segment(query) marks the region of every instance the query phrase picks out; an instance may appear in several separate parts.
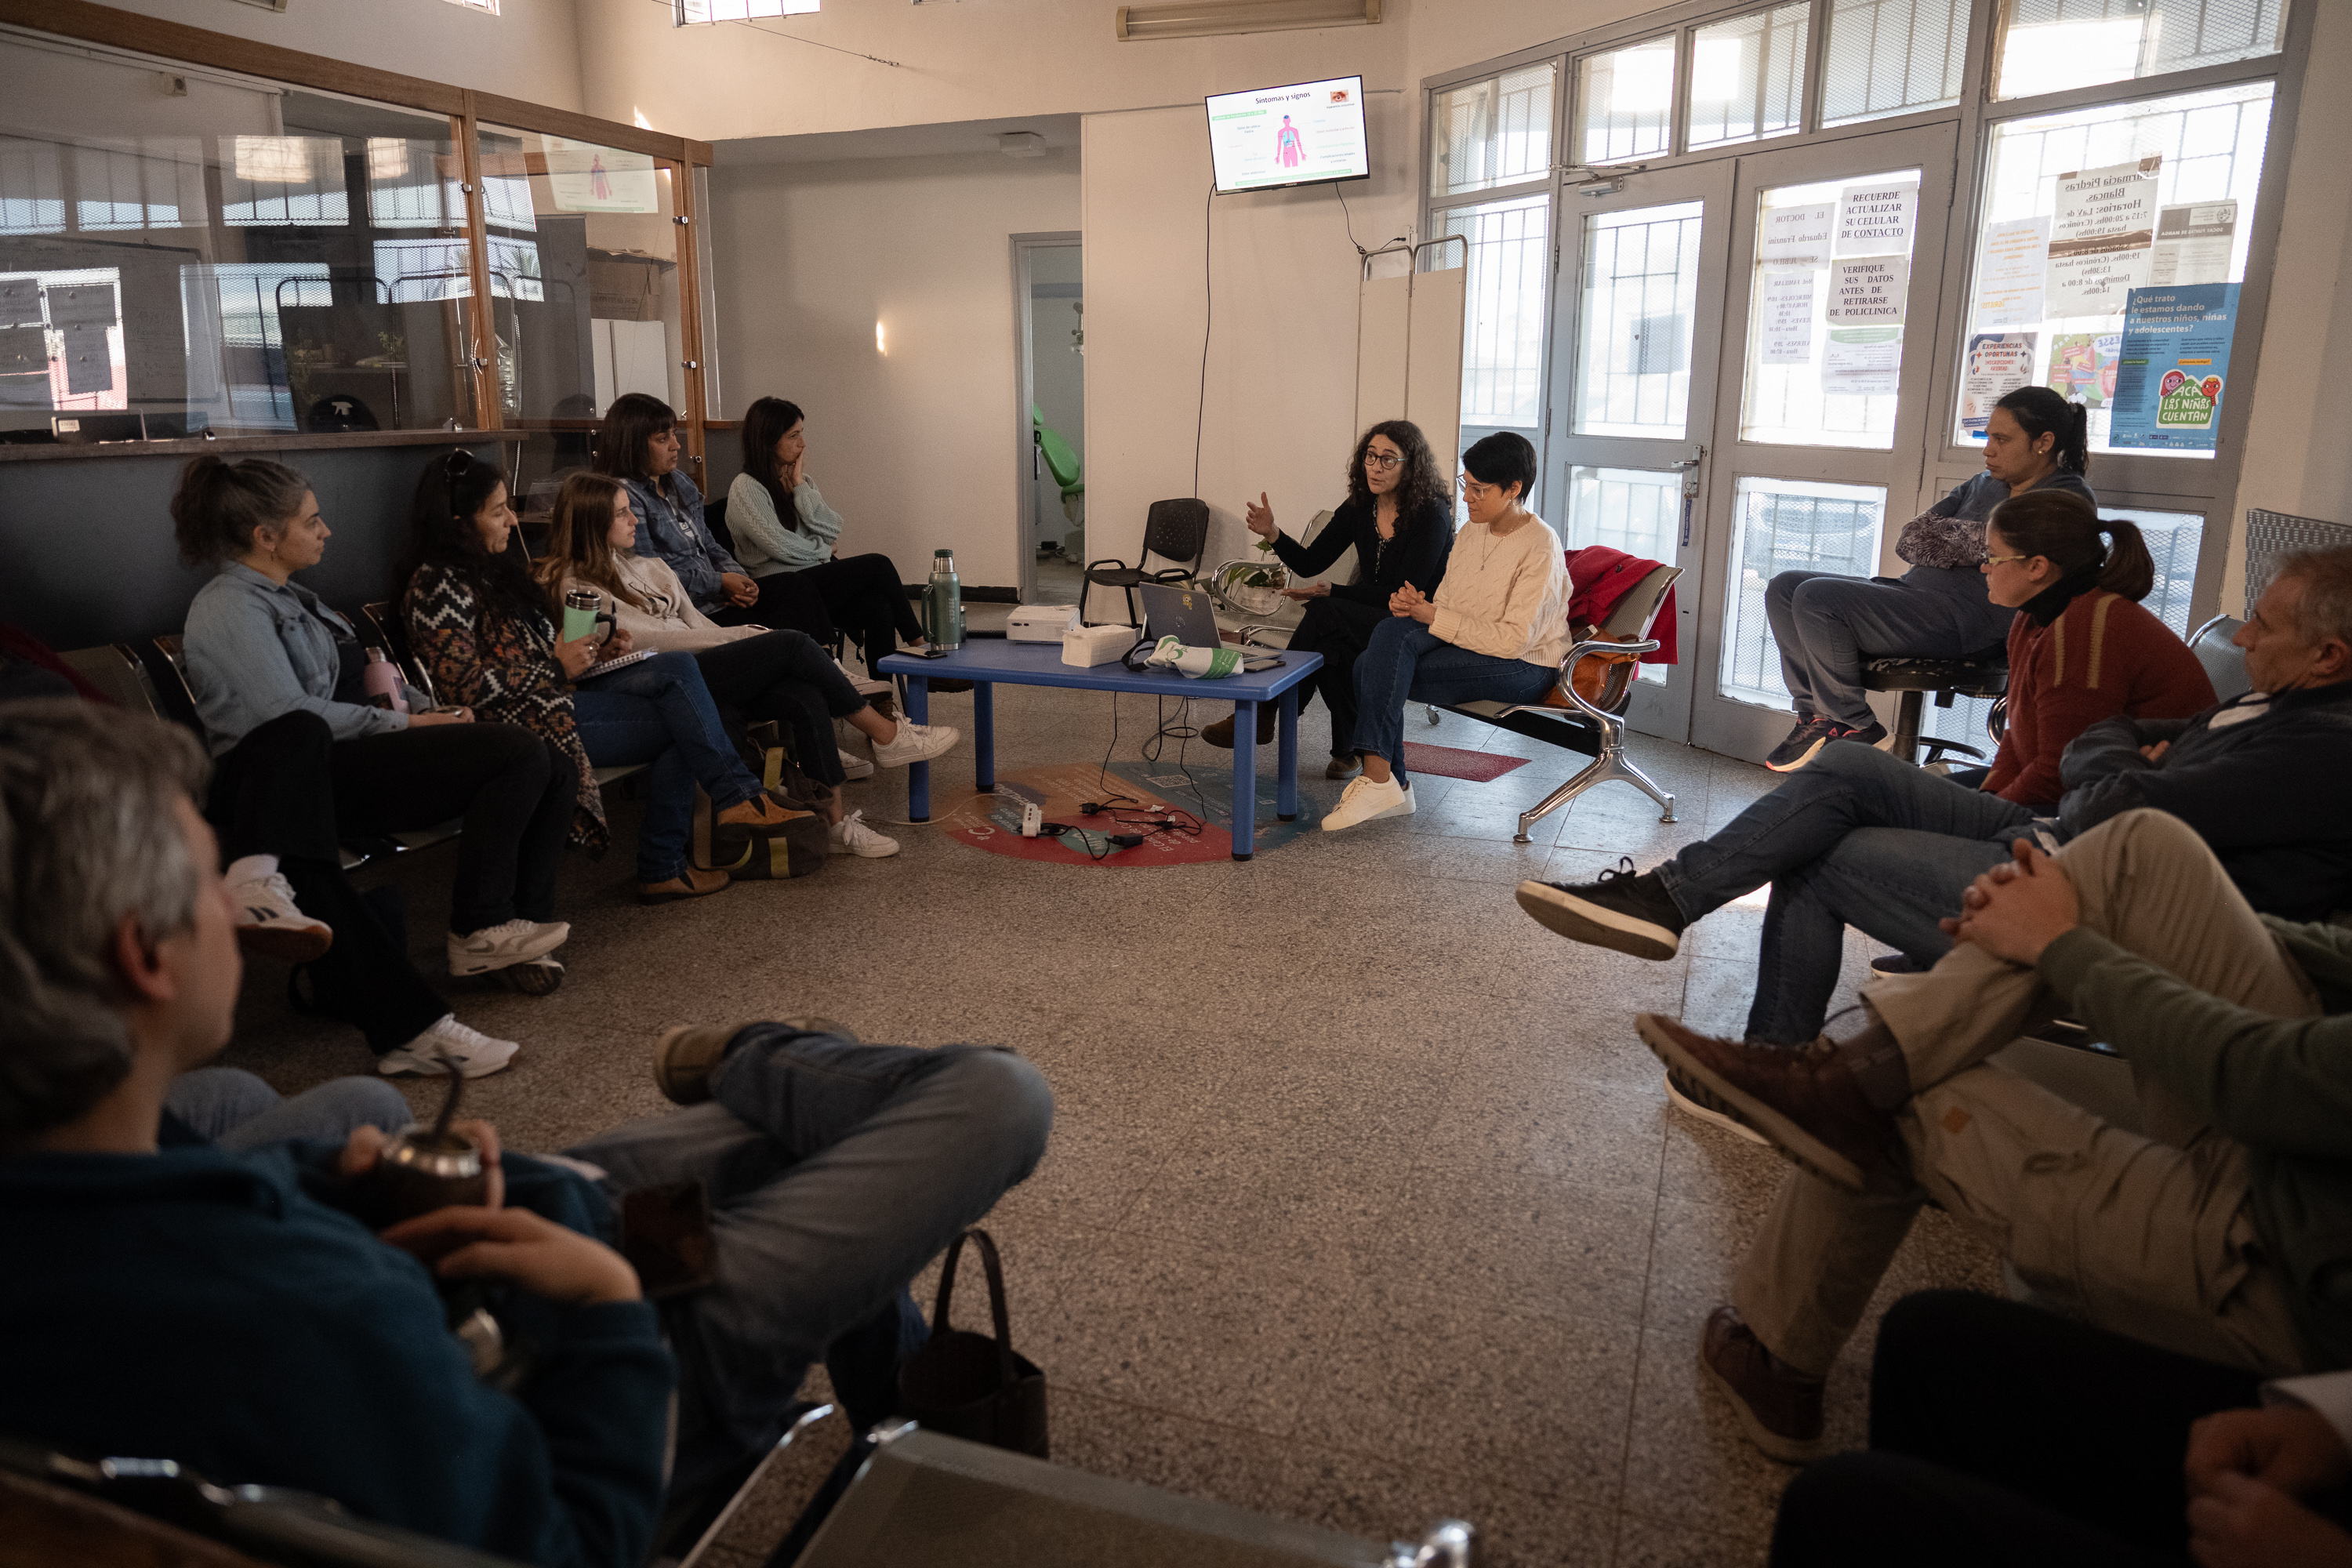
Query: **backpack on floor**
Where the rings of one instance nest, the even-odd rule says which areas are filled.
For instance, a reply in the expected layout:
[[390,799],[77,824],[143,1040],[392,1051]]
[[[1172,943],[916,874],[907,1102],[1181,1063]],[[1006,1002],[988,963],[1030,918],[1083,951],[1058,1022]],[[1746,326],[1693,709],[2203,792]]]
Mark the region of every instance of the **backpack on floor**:
[[796,816],[780,827],[755,830],[730,853],[722,853],[735,835],[716,823],[717,811],[709,796],[698,786],[695,795],[690,834],[690,854],[696,868],[726,871],[734,880],[802,878],[822,869],[828,857],[828,826],[824,816],[814,812]]

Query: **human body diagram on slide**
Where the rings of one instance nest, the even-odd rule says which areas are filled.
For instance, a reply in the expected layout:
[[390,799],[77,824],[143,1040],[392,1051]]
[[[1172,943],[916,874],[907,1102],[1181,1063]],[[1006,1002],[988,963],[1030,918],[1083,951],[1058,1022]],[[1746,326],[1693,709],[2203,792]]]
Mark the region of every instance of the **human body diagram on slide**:
[[1276,154],[1279,163],[1286,168],[1297,167],[1305,161],[1303,141],[1299,130],[1293,124],[1289,116],[1285,115],[1276,138]]

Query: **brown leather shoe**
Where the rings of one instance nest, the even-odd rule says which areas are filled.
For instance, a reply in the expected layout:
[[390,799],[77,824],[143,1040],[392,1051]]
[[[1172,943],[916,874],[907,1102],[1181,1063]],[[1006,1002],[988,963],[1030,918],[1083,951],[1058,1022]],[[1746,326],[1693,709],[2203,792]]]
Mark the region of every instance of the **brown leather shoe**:
[[[1204,726],[1199,735],[1204,742],[1223,749],[1233,749],[1235,742],[1235,721],[1232,714],[1223,719]],[[1276,713],[1274,704],[1262,702],[1257,707],[1256,744],[1262,746],[1272,744],[1276,737]]]
[[1773,1459],[1792,1465],[1807,1463],[1829,1451],[1823,1436],[1823,1379],[1804,1376],[1779,1362],[1747,1326],[1736,1308],[1723,1304],[1711,1312],[1704,1328],[1699,1360],[1703,1374],[1728,1397],[1746,1437]]
[[638,885],[638,894],[641,903],[656,904],[709,895],[724,889],[731,880],[725,871],[702,869],[689,864],[680,875],[660,883]]
[[1836,1185],[1855,1193],[1895,1191],[1908,1184],[1893,1117],[1870,1104],[1834,1048],[1799,1049],[1725,1040],[1698,1034],[1661,1015],[1638,1014],[1637,1028],[1645,1044],[1679,1077],[1681,1089],[1697,1102],[1757,1130],[1801,1167]]
[[[698,1103],[710,1099],[709,1079],[735,1037],[751,1025],[747,1022],[725,1026],[681,1026],[664,1030],[655,1047],[654,1073],[656,1085],[667,1098],[680,1106]],[[839,1036],[856,1044],[857,1037],[844,1026],[820,1016],[798,1016],[777,1021],[797,1030]]]

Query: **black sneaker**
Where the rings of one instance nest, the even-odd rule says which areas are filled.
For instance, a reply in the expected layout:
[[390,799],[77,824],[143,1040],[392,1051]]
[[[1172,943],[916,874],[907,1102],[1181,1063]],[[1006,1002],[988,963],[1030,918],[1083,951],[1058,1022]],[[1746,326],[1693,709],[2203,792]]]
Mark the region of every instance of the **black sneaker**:
[[1806,765],[1841,726],[1828,719],[1807,716],[1801,718],[1784,741],[1767,756],[1764,766],[1774,772],[1792,772]]
[[1907,955],[1897,952],[1879,955],[1872,960],[1870,967],[1874,973],[1880,975],[1903,975],[1925,973],[1927,966],[1916,963]]
[[1570,939],[1653,960],[1670,959],[1678,952],[1679,935],[1687,923],[1654,873],[1634,873],[1630,857],[1623,857],[1618,868],[1603,870],[1597,881],[1586,884],[1552,884],[1531,880],[1520,883],[1516,895],[1519,906],[1552,931]]
[[1889,732],[1885,727],[1874,721],[1864,729],[1842,725],[1833,725],[1829,741],[1852,741],[1864,745],[1876,746],[1887,739]]

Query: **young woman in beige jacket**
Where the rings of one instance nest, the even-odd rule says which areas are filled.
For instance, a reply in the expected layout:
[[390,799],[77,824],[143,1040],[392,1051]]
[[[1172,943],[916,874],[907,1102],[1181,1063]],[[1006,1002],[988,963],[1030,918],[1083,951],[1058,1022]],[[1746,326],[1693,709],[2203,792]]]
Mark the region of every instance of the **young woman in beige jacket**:
[[1524,502],[1538,473],[1535,450],[1523,437],[1505,432],[1485,437],[1464,453],[1461,488],[1469,521],[1457,532],[1433,599],[1408,582],[1389,598],[1390,618],[1375,627],[1355,667],[1357,710],[1352,738],[1365,768],[1320,826],[1333,832],[1387,816],[1411,815],[1416,806],[1402,764],[1403,709],[1410,700],[1447,705],[1473,700],[1538,702],[1556,682],[1570,644],[1565,616],[1570,586],[1560,540]]
[[938,757],[959,742],[959,730],[890,720],[877,712],[824,650],[800,631],[719,626],[696,608],[675,572],[661,559],[634,553],[638,521],[625,486],[604,476],[582,471],[567,478],[555,504],[548,551],[538,570],[556,598],[575,588],[589,589],[636,648],[692,653],[716,704],[747,721],[777,722],[801,768],[832,791],[826,809],[832,851],[877,858],[898,853],[898,843],[865,825],[861,811],[845,810],[841,789],[851,757],[835,744],[832,720],[845,719],[870,740],[877,765],[900,766]]

